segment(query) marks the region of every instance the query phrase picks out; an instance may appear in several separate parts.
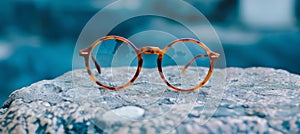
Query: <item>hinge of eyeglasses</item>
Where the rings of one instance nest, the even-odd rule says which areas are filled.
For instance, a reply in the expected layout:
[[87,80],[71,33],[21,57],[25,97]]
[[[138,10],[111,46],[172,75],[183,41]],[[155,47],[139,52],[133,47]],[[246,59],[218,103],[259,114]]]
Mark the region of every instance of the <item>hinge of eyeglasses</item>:
[[214,55],[212,55],[211,58],[218,58],[220,56]]
[[81,55],[79,56],[84,56],[84,57],[90,54],[88,53],[90,52],[88,52],[81,50],[79,54]]
[[90,53],[86,52],[81,52],[82,55],[88,55]]
[[215,59],[219,59],[220,58],[220,54],[216,53],[212,53],[210,56],[210,58]]

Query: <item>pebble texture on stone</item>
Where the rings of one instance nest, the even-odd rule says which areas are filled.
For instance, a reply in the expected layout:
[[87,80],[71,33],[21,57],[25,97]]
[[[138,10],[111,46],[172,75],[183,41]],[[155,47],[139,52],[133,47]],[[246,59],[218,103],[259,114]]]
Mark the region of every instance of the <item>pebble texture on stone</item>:
[[199,120],[208,116],[203,110],[204,108],[205,98],[209,93],[210,84],[205,85],[198,94],[180,94],[168,89],[161,81],[157,74],[157,71],[149,70],[145,73],[140,75],[138,80],[130,87],[121,91],[109,91],[98,88],[90,79],[85,70],[77,70],[65,74],[53,80],[46,80],[35,83],[28,87],[17,90],[11,94],[0,110],[0,133],[108,133],[189,133],[193,134],[204,133],[300,133],[300,75],[291,74],[286,71],[267,68],[249,68],[245,69],[237,68],[227,68],[226,87],[223,95],[216,112],[206,123],[202,124]]

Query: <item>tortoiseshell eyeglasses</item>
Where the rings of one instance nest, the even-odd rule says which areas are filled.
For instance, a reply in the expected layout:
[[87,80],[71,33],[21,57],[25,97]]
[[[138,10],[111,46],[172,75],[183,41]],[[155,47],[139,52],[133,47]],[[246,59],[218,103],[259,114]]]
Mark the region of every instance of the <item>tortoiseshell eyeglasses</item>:
[[[80,56],[84,57],[86,68],[91,79],[102,88],[112,90],[118,90],[123,89],[134,83],[141,71],[145,57],[149,58],[148,54],[157,57],[157,61],[156,63],[159,74],[163,81],[165,83],[171,88],[180,92],[190,92],[201,88],[209,79],[211,77],[215,62],[221,55],[212,51],[200,41],[190,38],[183,38],[173,41],[163,49],[157,48],[159,47],[146,46],[139,49],[131,42],[127,38],[112,35],[103,37],[97,40],[89,47],[80,51]],[[184,81],[189,86],[184,86],[178,81]],[[120,73],[125,73],[120,76]],[[117,82],[110,82],[114,80]],[[146,66],[151,66],[151,64]],[[118,68],[114,71],[112,70]],[[119,74],[114,76],[115,74]]]

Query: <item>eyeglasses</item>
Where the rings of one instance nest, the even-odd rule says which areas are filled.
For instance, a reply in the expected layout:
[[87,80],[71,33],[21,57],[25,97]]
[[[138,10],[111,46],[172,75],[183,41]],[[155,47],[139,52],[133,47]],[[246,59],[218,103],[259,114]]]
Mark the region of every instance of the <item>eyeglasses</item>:
[[[191,38],[182,38],[174,41],[168,45],[163,49],[157,48],[159,47],[146,46],[139,49],[131,42],[127,39],[123,37],[111,35],[103,37],[97,40],[89,47],[80,51],[80,56],[84,57],[86,69],[91,79],[102,88],[112,90],[118,90],[123,89],[129,86],[136,80],[138,76],[141,71],[143,64],[143,55],[150,54],[157,55],[157,66],[159,74],[163,81],[165,83],[171,88],[179,92],[190,92],[196,90],[200,88],[208,81],[212,74],[215,62],[221,55],[212,51],[205,45],[199,41]],[[192,64],[196,65],[200,64],[201,60],[197,62],[198,59],[206,58],[207,65],[205,70],[206,72],[203,79],[201,80],[192,87],[187,88],[183,88],[179,85],[172,81],[172,77],[174,77],[174,73],[167,80],[165,76],[175,71],[165,71],[168,65],[173,65],[177,63],[172,56],[173,54],[177,55],[177,59],[182,59],[178,63],[183,62],[182,66],[177,70],[181,71],[179,75],[184,74],[187,70]],[[132,76],[129,80],[124,83],[117,85],[106,83],[108,79],[104,79],[97,75],[100,75],[102,74],[106,67],[112,67],[112,61],[114,57],[107,58],[107,55],[113,55],[117,52],[122,59],[114,60],[115,61],[121,64],[124,60],[128,59],[131,61],[125,65],[132,66],[137,66],[135,67],[130,67]],[[90,61],[94,64],[95,69],[95,73],[91,70]],[[177,52],[173,47],[180,46],[179,44],[184,45],[184,47],[179,47]],[[203,50],[198,53],[195,48]],[[98,50],[103,50],[100,52],[94,52]],[[97,58],[97,55],[101,55],[100,58]],[[189,49],[189,51],[182,51],[186,49]],[[126,54],[131,54],[131,58]],[[110,64],[105,64],[105,62],[110,62]],[[122,46],[127,49],[121,49]],[[117,73],[121,73],[119,69]],[[190,77],[186,76],[188,78],[195,79]],[[132,50],[129,53],[128,50]],[[112,52],[112,54],[107,53]],[[173,61],[170,63],[168,62]]]

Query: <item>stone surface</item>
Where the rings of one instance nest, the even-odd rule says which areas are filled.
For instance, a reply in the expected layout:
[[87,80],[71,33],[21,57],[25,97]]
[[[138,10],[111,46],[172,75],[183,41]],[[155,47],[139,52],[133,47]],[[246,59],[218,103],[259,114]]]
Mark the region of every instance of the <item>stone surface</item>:
[[121,117],[121,120],[137,120],[141,118],[144,114],[144,109],[138,107],[132,106],[123,106],[125,107],[118,108],[107,112],[103,114],[104,120],[107,121],[119,121]]
[[[218,83],[212,80],[197,92],[189,93],[179,93],[169,89],[161,80],[158,75],[157,70],[143,69],[143,72],[132,86],[120,91],[113,91],[103,90],[90,80],[85,70],[76,70],[65,74],[53,80],[46,80],[35,83],[28,87],[17,90],[11,94],[0,110],[0,133],[43,133],[47,132],[54,133],[165,133],[259,133],[300,133],[300,76],[289,73],[283,70],[278,70],[267,68],[249,68],[245,69],[235,68],[229,68],[222,70],[217,70],[213,73],[218,75],[218,71],[222,72],[227,71],[226,80],[223,86],[225,90],[221,91],[214,95],[214,88]],[[210,101],[214,98],[221,97],[220,101]],[[216,112],[212,105],[207,105],[207,102],[217,106]],[[214,113],[211,117],[210,113]]]

